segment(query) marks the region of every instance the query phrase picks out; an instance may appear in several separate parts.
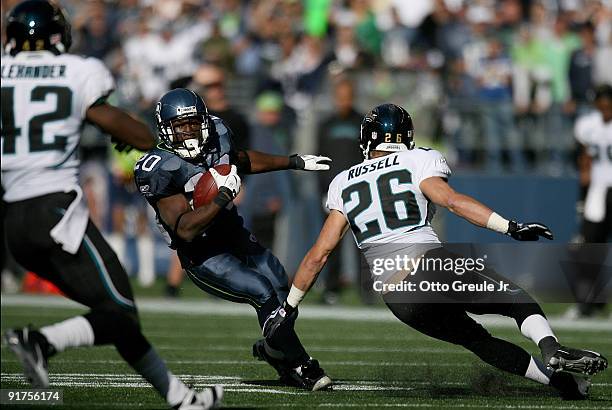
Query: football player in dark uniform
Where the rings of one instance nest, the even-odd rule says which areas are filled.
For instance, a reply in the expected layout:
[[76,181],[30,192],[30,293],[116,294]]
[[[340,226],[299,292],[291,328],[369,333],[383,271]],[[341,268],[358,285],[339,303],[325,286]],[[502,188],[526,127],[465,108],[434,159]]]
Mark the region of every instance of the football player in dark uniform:
[[[195,92],[185,89],[175,89],[165,94],[158,103],[156,110],[156,120],[161,143],[141,158],[135,166],[135,180],[139,190],[156,212],[157,221],[171,248],[175,249],[187,274],[196,285],[207,292],[227,300],[251,305],[255,308],[262,328],[267,317],[279,307],[288,295],[288,278],[282,265],[271,252],[260,245],[254,237],[243,225],[243,221],[232,202],[240,190],[240,175],[290,169],[313,171],[329,169],[329,158],[311,155],[276,156],[259,152],[238,150],[233,145],[231,131],[222,120],[209,114],[203,101]],[[332,383],[318,363],[307,354],[291,324],[273,340],[260,340],[253,345],[253,355],[260,360],[265,360],[277,370],[283,383],[313,391],[328,387]],[[219,193],[213,202],[195,209],[190,204],[197,181],[209,170],[216,182]],[[221,164],[231,164],[231,173],[221,176],[213,167]]]

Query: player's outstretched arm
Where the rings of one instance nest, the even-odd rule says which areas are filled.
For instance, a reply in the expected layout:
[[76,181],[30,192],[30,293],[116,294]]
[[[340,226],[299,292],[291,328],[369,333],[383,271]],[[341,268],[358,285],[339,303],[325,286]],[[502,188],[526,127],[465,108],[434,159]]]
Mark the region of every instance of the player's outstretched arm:
[[284,156],[273,155],[256,151],[249,150],[238,152],[238,162],[241,164],[240,169],[241,173],[252,174],[281,170],[294,169],[299,170],[316,171],[329,170],[331,161],[328,157],[312,155],[303,155],[295,154],[288,157]]
[[296,315],[298,305],[315,282],[320,272],[323,268],[330,254],[336,247],[342,238],[348,227],[348,224],[343,214],[336,210],[332,210],[327,218],[318,238],[314,245],[308,252],[303,259],[294,278],[290,292],[286,300],[281,307],[272,312],[264,324],[263,329],[263,335],[267,338],[272,338],[277,329],[285,322]]
[[[342,238],[348,227],[347,221],[343,214],[337,210],[332,210],[327,218],[316,242],[304,257],[293,280],[292,288],[295,287],[306,293],[312,286],[316,280],[319,273],[323,268],[330,254],[336,247]],[[288,298],[289,303],[294,307],[302,300],[291,300]]]
[[113,139],[128,145],[144,151],[153,148],[155,144],[155,139],[146,124],[139,120],[134,118],[124,111],[107,103],[102,104],[90,107],[86,112],[86,119],[99,127],[105,132],[111,135]]
[[533,241],[538,240],[540,236],[550,240],[554,239],[552,233],[548,227],[539,223],[519,223],[515,221],[505,219],[477,200],[467,195],[456,192],[443,178],[437,177],[431,177],[423,180],[420,184],[421,191],[433,202],[437,205],[444,207],[461,217],[478,226],[483,227],[505,234],[511,235],[514,239],[524,241]]

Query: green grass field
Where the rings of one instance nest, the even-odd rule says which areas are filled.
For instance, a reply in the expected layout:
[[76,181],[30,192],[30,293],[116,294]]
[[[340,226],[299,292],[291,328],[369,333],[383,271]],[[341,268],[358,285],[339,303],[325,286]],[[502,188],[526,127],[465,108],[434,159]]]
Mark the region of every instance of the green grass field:
[[[309,393],[279,385],[271,368],[251,358],[251,345],[260,336],[255,314],[246,307],[197,299],[178,303],[180,309],[162,299],[139,300],[144,331],[175,373],[196,387],[214,384],[224,384],[226,393],[224,408],[376,408],[399,407],[454,408],[537,408],[541,409],[612,408],[612,371],[608,370],[594,379],[590,401],[565,403],[549,388],[500,372],[480,363],[476,357],[461,348],[428,338],[392,319],[386,309],[349,307],[340,308],[304,306],[296,327],[309,353],[318,359],[336,383],[333,391]],[[111,346],[67,351],[50,362],[51,386],[64,391],[64,408],[165,408],[164,403],[149,386],[124,363]],[[31,303],[35,297],[16,304],[13,299],[3,296],[1,329],[29,323],[39,326],[83,312],[80,308]],[[591,348],[612,357],[612,324],[602,319],[591,322],[580,332],[566,325],[557,332],[565,344]],[[19,364],[9,350],[2,346],[1,388],[26,388]],[[510,325],[499,325],[489,328],[494,335],[513,341],[535,353],[535,346]]]

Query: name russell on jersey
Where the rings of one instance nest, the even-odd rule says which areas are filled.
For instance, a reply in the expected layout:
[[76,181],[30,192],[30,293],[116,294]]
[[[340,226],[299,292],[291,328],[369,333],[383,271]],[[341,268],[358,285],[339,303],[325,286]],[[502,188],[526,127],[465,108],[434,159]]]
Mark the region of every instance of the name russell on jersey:
[[399,160],[397,155],[392,156],[388,156],[381,160],[370,164],[357,166],[350,169],[348,175],[348,180],[373,171],[387,168],[392,166],[399,165]]
[[65,77],[66,67],[65,65],[37,65],[35,66],[19,64],[12,64],[10,65],[2,65],[1,70],[1,78],[4,79],[37,78],[61,78]]

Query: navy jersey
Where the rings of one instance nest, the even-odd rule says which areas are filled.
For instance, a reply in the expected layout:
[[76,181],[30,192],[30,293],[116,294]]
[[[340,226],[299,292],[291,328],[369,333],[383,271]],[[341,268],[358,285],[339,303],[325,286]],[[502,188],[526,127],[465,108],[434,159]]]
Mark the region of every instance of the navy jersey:
[[216,117],[211,117],[215,128],[208,140],[205,150],[206,154],[197,161],[187,161],[161,145],[145,154],[137,163],[134,169],[135,181],[139,191],[155,210],[158,225],[169,245],[177,250],[183,263],[195,264],[221,252],[225,252],[229,249],[240,252],[241,245],[238,241],[244,239],[248,239],[250,235],[243,226],[243,221],[231,201],[226,208],[220,211],[203,234],[190,242],[183,241],[174,234],[174,227],[167,226],[161,218],[158,210],[157,203],[160,199],[182,193],[191,203],[194,189],[200,177],[212,167],[222,164],[235,164],[237,160],[237,152],[234,147],[230,130],[225,125],[222,120]]

